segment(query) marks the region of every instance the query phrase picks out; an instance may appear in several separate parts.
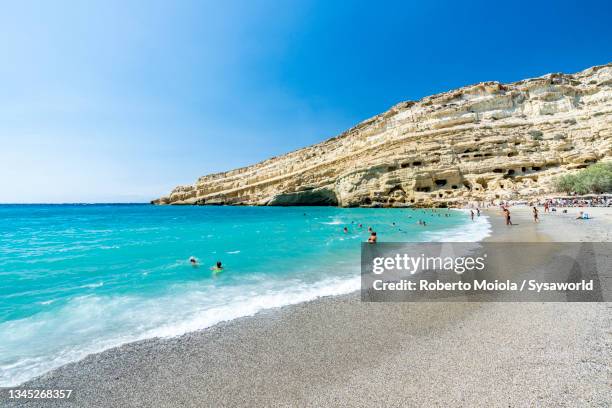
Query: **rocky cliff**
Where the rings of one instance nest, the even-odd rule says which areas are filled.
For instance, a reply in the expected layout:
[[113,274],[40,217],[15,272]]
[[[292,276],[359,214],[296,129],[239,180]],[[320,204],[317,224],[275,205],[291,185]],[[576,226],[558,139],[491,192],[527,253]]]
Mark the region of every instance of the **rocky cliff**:
[[612,159],[612,64],[596,66],[575,74],[550,74],[509,84],[486,82],[427,97],[417,102],[403,102],[327,141],[246,167],[200,177],[194,185],[178,186],[167,196],[154,200],[153,204],[324,205],[357,206],[388,205],[443,206],[472,201],[519,198],[549,192],[553,178],[560,173],[582,168],[598,161]]

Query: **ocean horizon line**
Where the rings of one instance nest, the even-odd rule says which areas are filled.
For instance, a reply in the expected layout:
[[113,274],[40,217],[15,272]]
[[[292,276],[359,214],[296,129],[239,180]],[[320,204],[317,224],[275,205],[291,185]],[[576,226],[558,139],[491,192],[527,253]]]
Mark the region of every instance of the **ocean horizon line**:
[[59,205],[57,206],[66,205],[150,205],[150,202],[71,202],[53,203],[39,202],[17,203],[13,203],[7,202],[5,203],[0,203],[0,206],[6,206],[29,205],[33,206],[48,205]]

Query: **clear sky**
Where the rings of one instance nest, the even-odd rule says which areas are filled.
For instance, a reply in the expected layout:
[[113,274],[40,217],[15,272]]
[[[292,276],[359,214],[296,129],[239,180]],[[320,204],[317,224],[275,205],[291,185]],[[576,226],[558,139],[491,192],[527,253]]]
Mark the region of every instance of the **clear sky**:
[[608,1],[396,1],[143,1],[0,1],[0,202],[123,202],[146,201],[168,192],[177,184],[193,183],[200,175],[246,165],[326,139],[399,102],[486,80],[513,81],[554,72],[573,72],[612,61],[612,2]]

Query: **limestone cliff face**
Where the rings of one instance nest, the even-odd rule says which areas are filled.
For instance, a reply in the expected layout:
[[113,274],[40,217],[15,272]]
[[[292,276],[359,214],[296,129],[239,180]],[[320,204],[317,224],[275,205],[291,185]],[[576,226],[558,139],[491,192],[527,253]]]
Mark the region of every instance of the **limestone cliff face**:
[[510,84],[487,82],[428,97],[416,102],[403,102],[327,141],[246,167],[201,177],[192,185],[176,187],[170,195],[153,201],[157,204],[307,205],[337,205],[341,206],[404,205],[426,206],[451,205],[473,200],[514,199],[550,191],[552,179],[558,174],[585,167],[598,161],[612,159],[612,63],[573,74],[551,74]]

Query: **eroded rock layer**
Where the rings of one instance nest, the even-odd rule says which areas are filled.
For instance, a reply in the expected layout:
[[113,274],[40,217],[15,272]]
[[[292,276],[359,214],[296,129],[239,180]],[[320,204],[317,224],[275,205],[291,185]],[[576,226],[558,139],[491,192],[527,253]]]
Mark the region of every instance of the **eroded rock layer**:
[[551,74],[510,84],[487,82],[428,97],[416,102],[403,102],[327,141],[246,167],[201,177],[192,185],[176,187],[169,196],[153,200],[154,204],[307,205],[371,206],[386,205],[445,206],[471,201],[487,201],[496,199],[514,199],[550,192],[554,176],[612,158],[612,64],[590,68],[577,74]]

